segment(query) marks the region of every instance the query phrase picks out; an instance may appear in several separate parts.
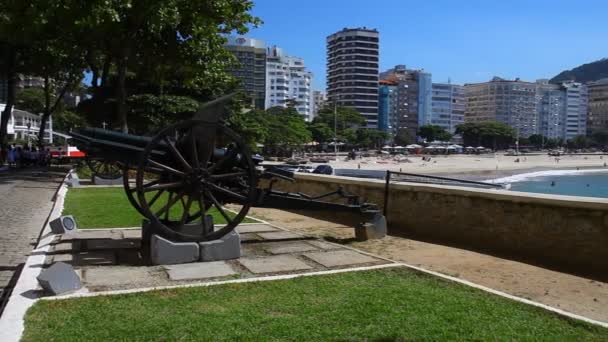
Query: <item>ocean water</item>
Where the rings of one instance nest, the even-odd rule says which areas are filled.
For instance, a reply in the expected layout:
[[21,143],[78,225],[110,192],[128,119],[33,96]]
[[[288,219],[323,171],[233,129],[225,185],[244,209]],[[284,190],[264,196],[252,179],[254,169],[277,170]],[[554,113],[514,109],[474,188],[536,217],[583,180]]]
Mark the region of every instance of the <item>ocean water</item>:
[[551,170],[517,175],[495,180],[493,182],[506,184],[510,184],[510,190],[516,191],[564,195],[608,198],[608,170]]

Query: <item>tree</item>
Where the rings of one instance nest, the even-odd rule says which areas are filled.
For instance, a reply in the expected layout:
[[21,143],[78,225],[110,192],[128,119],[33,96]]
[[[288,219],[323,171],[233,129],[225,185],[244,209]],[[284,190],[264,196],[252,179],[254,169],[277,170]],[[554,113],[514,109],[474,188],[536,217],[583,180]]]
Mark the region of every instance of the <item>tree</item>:
[[135,77],[149,85],[153,85],[157,95],[165,95],[168,88],[176,86],[185,93],[172,93],[176,95],[192,95],[196,100],[204,101],[217,96],[226,89],[214,86],[227,78],[226,68],[234,61],[234,57],[223,46],[226,41],[225,35],[235,32],[245,34],[251,25],[258,25],[261,21],[249,13],[253,5],[252,1],[218,0],[214,1],[194,0],[159,0],[147,1],[125,0],[121,1],[91,0],[80,3],[80,12],[84,14],[77,21],[81,36],[87,38],[82,41],[88,66],[92,74],[93,102],[104,105],[114,104],[116,125],[124,132],[128,131],[127,117],[129,96],[138,93],[129,91],[129,78]]
[[413,143],[415,140],[411,133],[407,130],[403,129],[404,130],[399,130],[397,134],[394,138],[394,142],[396,145],[400,145],[405,146]]
[[144,134],[148,132],[155,131],[161,128],[180,121],[190,119],[197,110],[200,104],[195,100],[190,97],[185,96],[165,95],[158,96],[151,94],[131,95],[127,100],[129,111],[129,116],[132,118],[131,123],[131,130],[137,134]]
[[591,136],[593,143],[601,147],[608,145],[608,130],[597,130],[592,132]]
[[534,134],[528,137],[528,139],[529,143],[533,145],[537,148],[542,148],[544,144],[547,140],[543,135],[539,134]]
[[226,121],[229,127],[235,131],[248,145],[252,150],[257,151],[258,149],[258,144],[263,144],[270,133],[267,116],[265,112],[261,110],[254,110],[246,112],[239,109],[231,111],[231,112]]
[[293,108],[271,107],[266,112],[266,118],[268,126],[268,135],[265,140],[265,144],[271,147],[290,148],[300,146],[311,141],[311,134],[302,115],[301,115]]
[[45,106],[45,94],[43,89],[39,88],[24,88],[17,92],[16,96],[15,105],[16,108],[36,114],[43,113]]
[[444,141],[448,141],[453,137],[450,133],[442,127],[437,125],[424,125],[419,127],[418,135],[425,139],[428,142],[437,141],[435,140]]
[[339,136],[345,130],[349,128],[358,128],[358,127],[366,124],[365,117],[359,113],[356,109],[348,107],[341,107],[339,106],[335,108],[331,105],[326,105],[319,111],[317,116],[313,120],[314,123],[324,123],[333,130],[335,126]]
[[512,142],[515,135],[515,130],[511,127],[503,123],[497,122],[485,122],[479,123],[470,122],[461,124],[456,127],[456,134],[461,134],[466,145],[479,145],[492,146],[494,149],[507,147]]
[[589,140],[586,136],[582,135],[578,135],[573,138],[567,141],[567,144],[568,148],[575,148],[580,149],[587,148],[589,145]]
[[313,122],[308,124],[308,129],[311,133],[312,139],[319,143],[324,143],[332,141],[334,136],[334,132],[326,123],[322,122]]
[[355,142],[357,146],[369,148],[378,148],[383,145],[389,136],[386,132],[378,130],[372,129],[358,129],[356,132]]

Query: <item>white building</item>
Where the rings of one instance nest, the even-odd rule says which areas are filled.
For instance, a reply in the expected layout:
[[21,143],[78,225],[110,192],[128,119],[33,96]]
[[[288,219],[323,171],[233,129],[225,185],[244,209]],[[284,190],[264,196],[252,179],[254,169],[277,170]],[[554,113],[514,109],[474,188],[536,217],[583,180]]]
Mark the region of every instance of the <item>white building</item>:
[[538,112],[540,125],[539,129],[539,133],[548,138],[561,138],[567,140],[579,135],[585,135],[587,128],[588,91],[586,86],[580,83],[574,82],[565,82],[561,84],[549,84],[547,80],[537,80],[537,87],[536,91]]
[[313,115],[313,119],[323,107],[324,106],[327,99],[325,92],[316,90],[314,90],[312,94],[312,99],[313,109],[312,111]]
[[311,91],[312,73],[306,69],[302,58],[287,55],[279,48],[275,46],[267,50],[266,75],[266,88],[265,109],[278,106],[286,107],[292,103],[299,114],[304,116],[306,121],[312,121],[313,115],[312,90]]
[[[41,116],[25,111],[13,108],[7,127],[7,133],[9,136],[9,140],[19,139],[26,141],[36,141],[40,127],[41,120]],[[52,115],[48,120],[44,138],[45,143],[53,143],[53,134]],[[5,108],[5,103],[0,103],[0,118]]]
[[464,90],[464,86],[447,83],[432,83],[432,89],[431,114],[429,120],[425,124],[437,125],[443,128],[450,133],[454,133],[457,125],[464,123],[465,101]]
[[577,82],[566,82],[562,84],[566,94],[566,112],[564,138],[567,139],[571,139],[579,135],[586,135],[587,123],[588,97],[587,86]]

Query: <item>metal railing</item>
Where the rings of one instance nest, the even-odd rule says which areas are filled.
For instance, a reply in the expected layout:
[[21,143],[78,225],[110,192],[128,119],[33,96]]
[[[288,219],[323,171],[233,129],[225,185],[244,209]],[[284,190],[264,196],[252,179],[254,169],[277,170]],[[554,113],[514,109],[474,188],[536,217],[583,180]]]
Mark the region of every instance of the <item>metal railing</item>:
[[391,181],[428,184],[443,185],[468,186],[469,187],[491,189],[503,189],[505,185],[499,184],[475,181],[446,177],[434,176],[391,171],[387,170],[385,178],[384,201],[383,213],[386,218],[387,217],[389,200],[390,185]]

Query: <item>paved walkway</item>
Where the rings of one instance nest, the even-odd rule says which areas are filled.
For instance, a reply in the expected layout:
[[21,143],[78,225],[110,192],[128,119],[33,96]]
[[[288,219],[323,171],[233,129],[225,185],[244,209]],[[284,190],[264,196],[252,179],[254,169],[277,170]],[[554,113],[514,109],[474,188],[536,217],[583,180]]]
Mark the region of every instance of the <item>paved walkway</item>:
[[25,261],[29,253],[33,248],[44,223],[52,207],[52,198],[60,183],[63,178],[63,174],[55,172],[45,172],[34,170],[25,170],[17,172],[0,171],[0,307],[4,296],[9,294],[9,290],[14,273],[18,270]]

